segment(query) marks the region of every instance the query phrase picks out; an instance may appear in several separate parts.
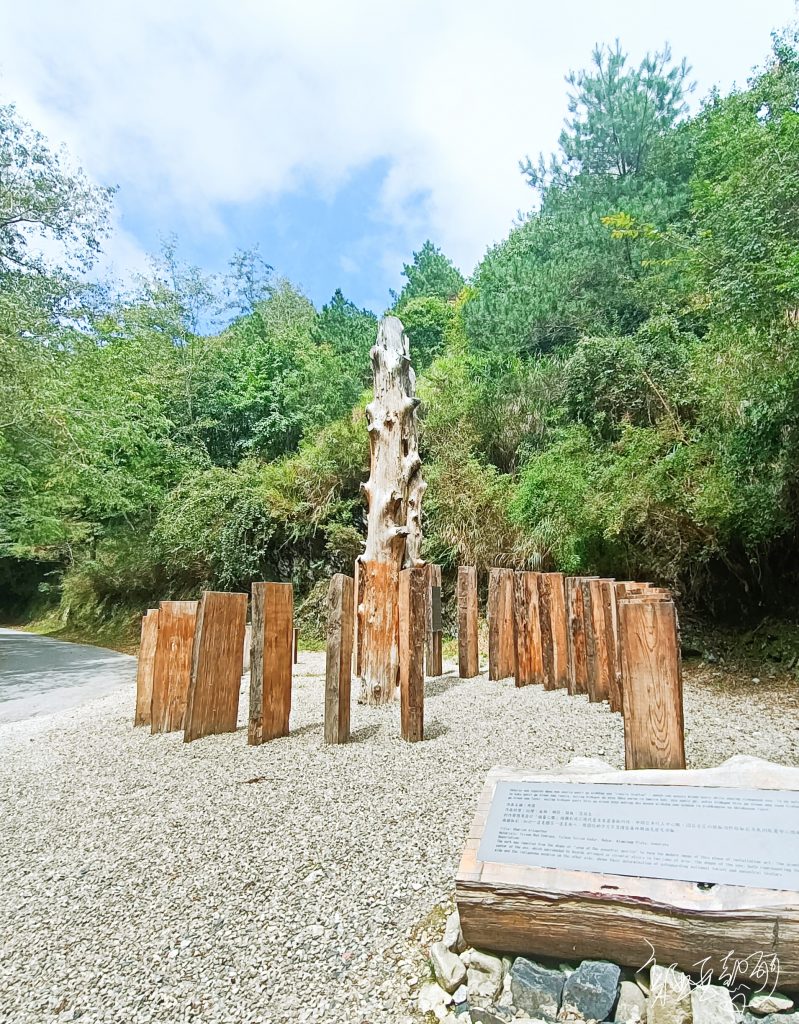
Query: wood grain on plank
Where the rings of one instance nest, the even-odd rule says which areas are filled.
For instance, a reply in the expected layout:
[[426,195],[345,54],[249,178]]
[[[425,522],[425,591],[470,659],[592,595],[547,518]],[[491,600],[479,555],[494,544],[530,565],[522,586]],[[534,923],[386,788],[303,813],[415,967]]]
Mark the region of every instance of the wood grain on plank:
[[189,742],[207,735],[236,731],[243,664],[243,654],[248,599],[246,593],[206,592],[202,594],[198,608],[193,646],[191,674],[184,725],[184,741]]
[[142,619],[140,648],[138,653],[136,706],[134,721],[134,726],[149,725],[151,720],[151,711],[154,665],[158,633],[159,609],[149,609]]
[[566,604],[565,578],[562,573],[552,572],[544,574],[547,578],[547,591],[549,610],[549,624],[552,644],[550,689],[568,686],[568,662],[569,658],[568,627]]
[[354,579],[343,574],[335,574],[331,580],[328,593],[324,735],[325,742],[331,744],[347,743],[350,736],[351,683],[354,609]]
[[459,675],[463,679],[476,677],[479,673],[478,620],[478,602],[477,569],[473,566],[460,566],[458,572],[457,596],[458,608],[458,641]]
[[685,767],[684,728],[681,667],[676,615],[673,603],[668,600],[630,597],[619,602],[618,609],[620,628],[622,675],[624,682],[623,709],[625,741],[625,764],[628,769],[645,768],[673,769]]
[[196,601],[163,601],[159,607],[159,625],[153,672],[153,686],[151,708],[151,730],[152,734],[181,730],[183,726],[190,681],[193,643],[198,604]]
[[424,732],[424,656],[426,625],[427,593],[427,574],[425,566],[403,569],[400,574],[399,590],[400,648],[400,714],[402,739],[412,742],[423,740]]
[[290,583],[259,583],[252,584],[252,637],[250,703],[248,744],[257,745],[289,733],[293,658],[293,589]]

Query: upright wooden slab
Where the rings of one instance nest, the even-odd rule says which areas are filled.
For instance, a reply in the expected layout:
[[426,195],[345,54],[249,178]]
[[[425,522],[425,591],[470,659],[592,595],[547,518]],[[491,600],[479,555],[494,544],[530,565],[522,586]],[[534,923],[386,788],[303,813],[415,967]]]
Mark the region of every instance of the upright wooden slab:
[[566,607],[565,577],[562,573],[552,572],[543,574],[547,580],[546,590],[548,599],[549,624],[552,646],[550,688],[559,688],[568,686],[569,649],[568,638],[568,621]]
[[354,572],[354,605],[355,609],[354,622],[354,639],[353,643],[354,655],[354,663],[353,670],[356,677],[360,679],[361,673],[361,654],[360,631],[359,620],[364,611],[362,604],[361,571],[361,560],[356,558]]
[[622,674],[624,684],[623,707],[625,743],[625,764],[628,769],[672,769],[685,767],[684,733],[681,666],[675,608],[671,600],[626,598],[618,604],[620,627]]
[[477,569],[473,566],[460,566],[458,570],[457,598],[458,604],[458,639],[459,673],[460,679],[473,678],[479,674]]
[[551,612],[551,587],[549,574],[543,573],[537,573],[539,630],[542,666],[542,681],[545,689],[550,690],[556,688],[555,679],[555,666],[554,643]]
[[203,592],[198,608],[193,649],[191,674],[184,725],[184,742],[189,742],[207,735],[236,731],[243,664],[243,646],[245,634],[248,598],[246,593]]
[[581,577],[569,577],[565,579],[569,651],[568,680],[568,690],[570,694],[588,693],[588,672],[584,618],[583,590],[581,586]]
[[539,603],[538,574],[528,571],[518,571],[513,574],[516,654],[515,663],[515,681],[517,687],[543,682],[543,676],[538,607]]
[[335,574],[331,580],[328,593],[324,741],[329,744],[348,743],[350,733],[351,680],[354,608],[354,579],[343,574]]
[[478,851],[497,781],[522,780],[633,785],[735,787],[745,789],[799,790],[799,771],[754,758],[736,757],[713,769],[685,771],[618,771],[603,762],[579,759],[560,772],[516,772],[498,767],[491,772],[482,793],[456,878],[456,897],[465,943],[476,948],[569,960],[600,959],[636,968],[647,962],[653,951],[659,965],[674,964],[683,971],[714,970],[716,979],[732,949],[744,975],[762,968],[762,956],[775,955],[779,963],[779,988],[799,988],[799,892],[731,885],[701,886],[697,883],[479,861]]
[[488,617],[489,623],[489,679],[501,679],[515,675],[516,644],[514,634],[513,570],[493,567],[489,573]]
[[433,588],[437,587],[440,598],[442,583],[442,573],[440,565],[428,563],[427,568],[427,603],[426,626],[426,676],[431,677],[440,677],[443,673],[443,666],[442,631],[435,628],[436,624],[433,620]]
[[134,726],[149,725],[151,720],[151,708],[153,685],[153,673],[158,633],[159,609],[149,609],[142,619],[140,648],[138,653],[137,674],[137,690]]
[[252,636],[250,706],[248,744],[257,745],[289,733],[293,655],[293,589],[291,584],[275,583],[253,583],[252,588]]
[[152,734],[181,730],[183,726],[190,681],[193,643],[198,603],[194,601],[163,601],[159,608],[159,625],[153,672],[153,686],[151,708],[151,730]]
[[598,702],[602,699],[598,685],[597,651],[594,627],[591,584],[598,577],[580,577],[580,586],[582,593],[582,622],[585,638],[586,666],[586,686],[590,702]]
[[400,710],[402,739],[412,742],[423,740],[424,729],[424,652],[427,615],[427,569],[423,566],[402,570],[400,574],[399,593],[400,645]]
[[591,634],[593,645],[593,655],[589,680],[589,696],[592,701],[610,701],[611,687],[611,675],[615,676],[615,646],[612,633],[613,622],[608,618],[610,610],[607,606],[604,588],[611,581],[596,579],[592,579],[589,583],[591,623]]
[[370,704],[386,703],[394,698],[399,681],[399,633],[398,604],[399,568],[394,564],[372,561],[361,561],[360,569],[361,602],[359,608],[359,658],[361,665],[361,699]]

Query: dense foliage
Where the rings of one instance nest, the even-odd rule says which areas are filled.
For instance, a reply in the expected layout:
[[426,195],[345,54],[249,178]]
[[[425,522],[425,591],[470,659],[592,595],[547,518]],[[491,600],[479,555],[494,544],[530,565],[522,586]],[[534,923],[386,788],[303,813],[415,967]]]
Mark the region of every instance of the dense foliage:
[[[534,209],[485,255],[470,282],[428,241],[404,268],[405,285],[393,301],[411,339],[423,407],[427,552],[441,562],[540,566],[648,578],[676,586],[693,602],[715,610],[751,608],[795,582],[799,501],[799,59],[793,37],[785,35],[747,89],[709,97],[694,116],[687,114],[688,69],[664,51],[632,68],[620,47],[596,50],[589,70],[569,75],[570,114],[555,157],[524,162]],[[377,318],[337,293],[320,310],[253,252],[235,254],[222,280],[181,265],[171,242],[131,293],[121,295],[72,276],[97,254],[112,194],[95,188],[6,106],[0,112],[0,576],[7,611],[36,599],[58,603],[63,619],[90,623],[120,608],[140,609],[162,596],[196,593],[201,586],[244,587],[255,577],[293,579],[313,608],[316,584],[353,563],[365,524],[358,486],[367,473],[368,451],[363,413]]]

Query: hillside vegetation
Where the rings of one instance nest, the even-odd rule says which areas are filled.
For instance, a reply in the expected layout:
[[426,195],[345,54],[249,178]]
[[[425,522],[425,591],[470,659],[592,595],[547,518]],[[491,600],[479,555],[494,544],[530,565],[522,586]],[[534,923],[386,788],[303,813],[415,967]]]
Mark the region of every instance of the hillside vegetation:
[[[569,76],[570,115],[554,157],[523,160],[533,209],[482,259],[468,282],[433,243],[412,255],[392,307],[407,327],[423,400],[422,449],[426,479],[426,555],[450,568],[460,563],[523,565],[646,579],[676,587],[684,600],[705,613],[738,617],[784,600],[796,587],[799,480],[799,58],[793,34],[785,34],[749,85],[726,96],[712,94],[688,116],[689,69],[664,52],[633,66],[618,46],[598,49],[586,70]],[[337,293],[319,310],[254,251],[235,253],[224,279],[181,265],[171,242],[132,292],[86,283],[85,271],[101,247],[113,194],[95,188],[8,106],[0,111],[0,588],[6,616],[50,608],[70,627],[87,630],[173,595],[196,594],[200,588],[246,588],[253,578],[294,580],[311,622],[320,587],[333,571],[350,571],[365,529],[359,483],[367,477],[368,445],[363,415],[377,318]]]

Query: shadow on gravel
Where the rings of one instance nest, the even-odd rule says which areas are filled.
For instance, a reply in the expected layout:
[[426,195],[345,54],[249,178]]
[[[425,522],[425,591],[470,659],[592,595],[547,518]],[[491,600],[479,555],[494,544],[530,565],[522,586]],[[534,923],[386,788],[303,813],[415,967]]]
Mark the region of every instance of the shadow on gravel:
[[435,678],[425,680],[425,697],[432,697],[438,696],[450,690],[458,687],[467,685],[470,681],[461,679],[453,674],[450,674]]
[[380,731],[380,725],[374,724],[365,726],[350,734],[350,742],[363,742],[372,738]]

